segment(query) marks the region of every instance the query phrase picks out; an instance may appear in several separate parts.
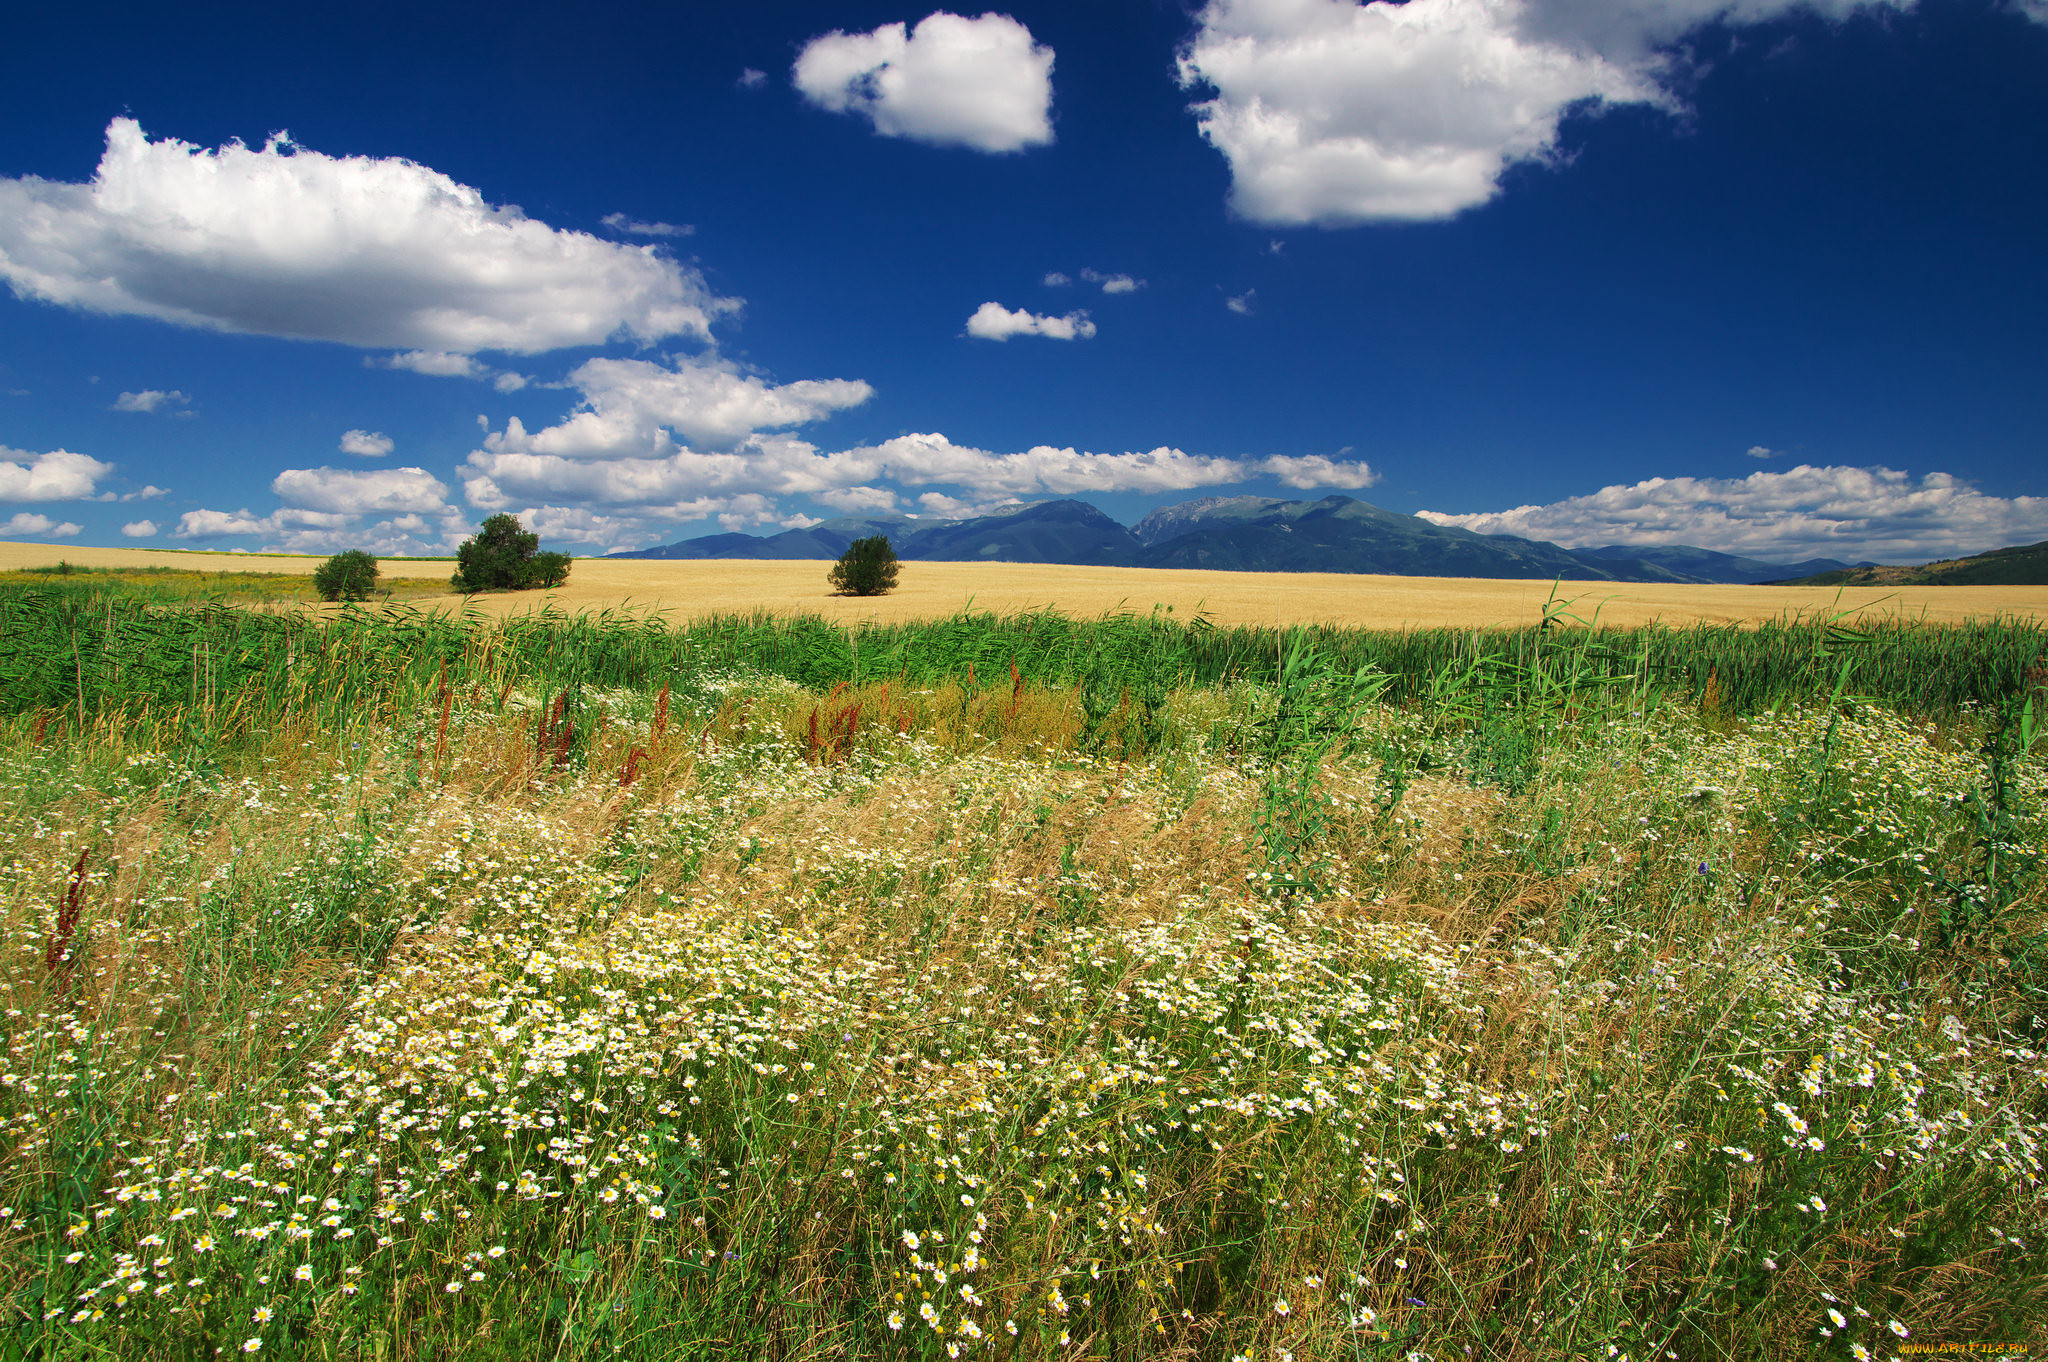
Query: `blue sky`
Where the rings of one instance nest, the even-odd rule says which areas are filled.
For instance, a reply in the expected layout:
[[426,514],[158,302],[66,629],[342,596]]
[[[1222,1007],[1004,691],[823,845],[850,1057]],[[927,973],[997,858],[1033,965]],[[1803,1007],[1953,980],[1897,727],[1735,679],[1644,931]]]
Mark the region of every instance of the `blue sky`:
[[587,554],[731,528],[763,533],[852,510],[954,515],[1015,500],[1079,495],[1124,520],[1197,495],[1348,496],[1458,524],[1578,545],[1683,542],[1770,558],[1918,559],[2048,538],[2048,0],[1630,0],[1244,0],[1033,3],[955,12],[851,1],[743,6],[15,7],[0,26],[0,538],[143,546],[444,553],[491,511],[516,511],[553,546]]

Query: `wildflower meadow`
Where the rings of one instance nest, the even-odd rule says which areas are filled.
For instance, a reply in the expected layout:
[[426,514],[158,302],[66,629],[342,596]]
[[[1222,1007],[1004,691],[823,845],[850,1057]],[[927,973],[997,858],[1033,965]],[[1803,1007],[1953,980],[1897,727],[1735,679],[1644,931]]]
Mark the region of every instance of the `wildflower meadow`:
[[975,617],[855,632],[815,622],[429,618],[391,608],[319,618],[33,582],[0,587],[0,1358],[323,1358],[1671,1359],[1896,1358],[1944,1347],[2048,1348],[2048,884],[2048,634],[2036,623],[1789,622],[1762,630],[1609,631],[1558,606],[1525,630],[1406,635],[1210,630],[1200,621]]

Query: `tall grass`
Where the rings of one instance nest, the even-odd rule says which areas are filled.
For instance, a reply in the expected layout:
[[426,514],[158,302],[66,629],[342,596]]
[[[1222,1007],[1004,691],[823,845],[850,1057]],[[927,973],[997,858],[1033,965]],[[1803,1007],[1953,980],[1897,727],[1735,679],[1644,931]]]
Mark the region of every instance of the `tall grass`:
[[0,590],[0,1358],[660,1358],[1859,1358],[1914,1346],[2047,1344],[2047,828],[2038,626],[1607,633],[1553,619],[1494,635],[1222,631],[1155,618],[977,617],[851,632],[816,621],[446,618],[380,610],[314,618],[147,604],[122,593]]
[[326,621],[298,615],[265,616],[220,605],[168,609],[126,585],[86,584],[69,590],[0,585],[0,714],[223,701],[271,709],[329,701],[353,713],[368,694],[406,694],[453,666],[460,684],[501,684],[507,676],[546,690],[577,686],[650,688],[736,667],[785,678],[815,689],[891,678],[917,685],[969,678],[996,684],[1013,672],[1036,684],[1074,687],[1104,703],[1136,695],[1150,705],[1175,688],[1275,682],[1289,646],[1307,647],[1338,671],[1384,674],[1393,701],[1440,703],[1456,692],[1520,705],[1540,696],[1611,685],[1704,703],[1715,714],[1741,716],[1829,694],[1847,671],[1853,694],[1913,714],[1946,715],[1997,702],[2048,650],[2048,631],[2033,621],[2002,620],[1936,626],[1883,618],[1847,635],[1839,622],[1794,619],[1756,627],[1708,626],[1614,630],[1562,625],[1558,615],[1516,630],[1226,629],[1160,614],[1075,620],[1050,612],[1007,616],[964,613],[941,621],[847,628],[817,618],[719,617],[677,624],[619,613],[538,613],[497,622],[392,609],[346,611]]

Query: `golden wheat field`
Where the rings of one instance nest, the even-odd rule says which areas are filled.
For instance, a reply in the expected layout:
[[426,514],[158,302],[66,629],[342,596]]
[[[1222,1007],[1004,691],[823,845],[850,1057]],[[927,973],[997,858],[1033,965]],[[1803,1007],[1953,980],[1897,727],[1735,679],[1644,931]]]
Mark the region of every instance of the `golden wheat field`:
[[[1521,625],[1537,619],[1554,590],[1549,580],[1508,580],[1315,573],[1261,573],[1000,563],[906,562],[897,589],[883,598],[841,598],[829,594],[824,561],[674,561],[583,558],[561,590],[477,597],[475,606],[501,616],[549,606],[571,611],[622,608],[688,617],[732,613],[814,614],[845,622],[940,618],[968,607],[1005,613],[1051,607],[1076,618],[1168,607],[1181,619],[1200,613],[1219,625],[1320,623],[1373,628]],[[1949,621],[2000,616],[2048,619],[2048,587],[1905,587],[1857,589],[1566,582],[1555,591],[1579,616],[1614,625],[1754,622],[1789,616],[1853,611]],[[66,562],[89,567],[168,567],[204,571],[311,573],[322,559],[312,556],[198,552],[0,543],[0,571]],[[436,578],[452,572],[451,559],[380,559],[380,571],[388,577]],[[417,608],[455,607],[461,597],[409,598]]]

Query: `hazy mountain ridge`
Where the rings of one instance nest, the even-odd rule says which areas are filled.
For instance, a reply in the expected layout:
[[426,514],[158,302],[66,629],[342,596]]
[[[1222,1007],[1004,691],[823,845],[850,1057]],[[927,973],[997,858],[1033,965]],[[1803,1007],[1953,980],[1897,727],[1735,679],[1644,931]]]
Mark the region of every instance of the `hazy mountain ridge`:
[[1784,584],[1809,585],[2048,585],[2048,540],[2035,544],[2000,548],[1958,559],[1942,560],[1915,566],[1863,564],[1780,581]]
[[1845,567],[1828,559],[1780,566],[1687,546],[1614,546],[1576,552],[1545,542],[1447,527],[1341,495],[1300,501],[1242,496],[1201,498],[1156,510],[1127,528],[1088,503],[1069,499],[1004,506],[982,516],[941,520],[898,515],[841,517],[763,537],[727,532],[609,556],[630,558],[836,559],[854,539],[886,533],[902,560],[1000,562],[1496,578],[1546,578],[1619,582],[1744,583],[1784,578],[1815,569]]
[[1711,582],[1753,584],[1850,568],[1850,564],[1830,559],[1813,559],[1791,564],[1774,564],[1751,558],[1688,546],[1610,545],[1597,548],[1576,550],[1577,556],[1599,560],[1629,559],[1652,564],[1683,576]]

